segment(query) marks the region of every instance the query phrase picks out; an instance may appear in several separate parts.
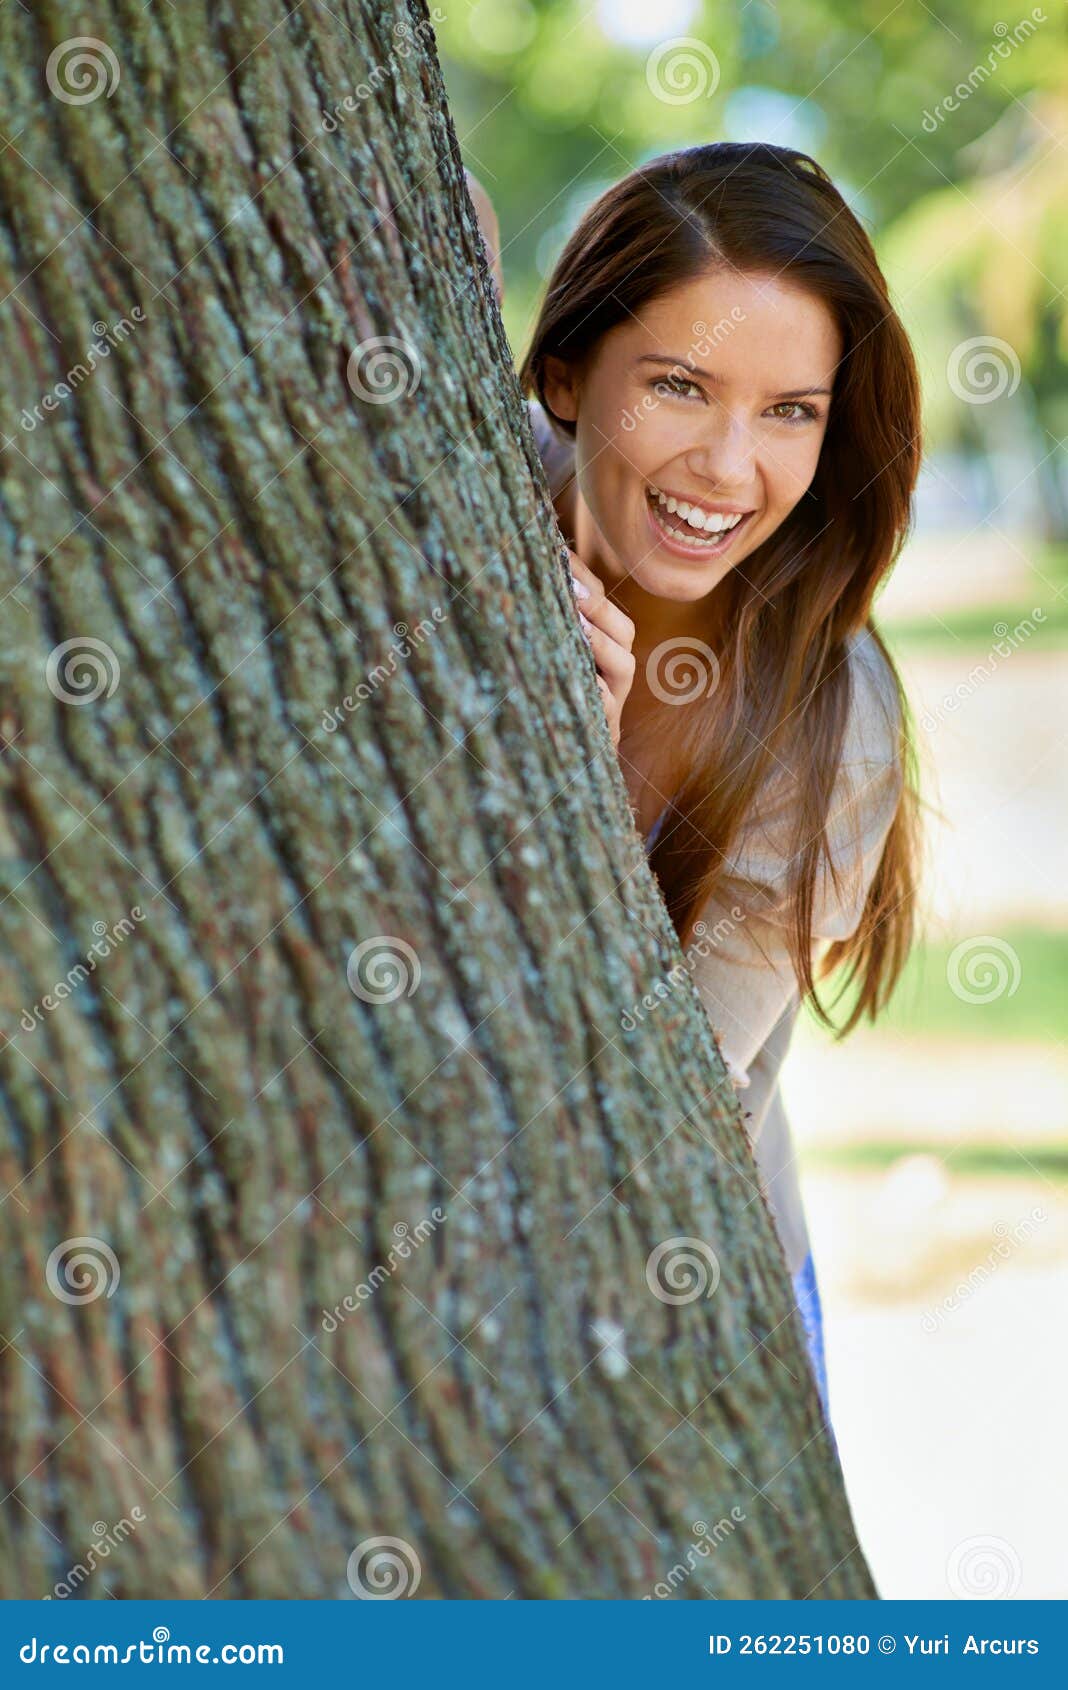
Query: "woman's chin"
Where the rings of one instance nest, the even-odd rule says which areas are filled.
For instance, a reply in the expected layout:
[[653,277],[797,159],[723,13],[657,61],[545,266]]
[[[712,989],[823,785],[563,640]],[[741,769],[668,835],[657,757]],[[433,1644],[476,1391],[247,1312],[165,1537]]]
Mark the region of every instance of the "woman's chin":
[[666,556],[653,556],[638,554],[632,567],[624,571],[625,575],[649,595],[679,603],[697,602],[708,594],[729,571],[731,564],[724,560],[709,561],[702,569],[687,559],[676,559]]

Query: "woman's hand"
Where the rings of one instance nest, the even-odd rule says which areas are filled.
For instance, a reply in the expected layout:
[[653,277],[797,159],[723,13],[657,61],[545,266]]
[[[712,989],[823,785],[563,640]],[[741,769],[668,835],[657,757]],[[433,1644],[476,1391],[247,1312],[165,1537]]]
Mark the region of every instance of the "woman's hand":
[[636,666],[632,651],[635,629],[632,619],[609,600],[601,582],[570,548],[568,552],[574,590],[581,623],[596,664],[598,682],[614,747],[619,745],[621,712],[632,685]]

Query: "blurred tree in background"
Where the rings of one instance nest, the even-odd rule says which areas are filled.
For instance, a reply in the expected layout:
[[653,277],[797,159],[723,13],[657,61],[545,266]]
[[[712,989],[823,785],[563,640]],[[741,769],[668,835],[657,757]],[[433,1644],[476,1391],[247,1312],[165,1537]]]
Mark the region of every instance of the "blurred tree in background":
[[[925,195],[897,219],[884,242],[884,260],[908,301],[910,327],[926,363],[953,379],[927,381],[928,421],[934,440],[951,440],[977,451],[1002,444],[1008,457],[1015,436],[1033,466],[1046,538],[1068,541],[1068,503],[1062,439],[1068,431],[1068,248],[1065,237],[1068,226],[1068,99],[1062,94],[1034,96],[1028,106],[1015,102],[995,126],[961,153],[973,174]],[[963,339],[975,362],[955,356]],[[1003,397],[1011,403],[988,410],[988,401]],[[958,404],[963,392],[977,403]]]

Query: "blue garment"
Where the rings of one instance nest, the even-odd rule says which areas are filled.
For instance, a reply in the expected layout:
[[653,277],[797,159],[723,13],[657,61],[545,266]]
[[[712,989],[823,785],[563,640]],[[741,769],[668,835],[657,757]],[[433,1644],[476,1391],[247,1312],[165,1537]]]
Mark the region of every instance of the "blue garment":
[[830,1420],[823,1332],[822,1311],[812,1252],[810,1250],[801,1267],[793,1277],[794,1290],[804,1328],[814,1375],[826,1418]]
[[661,810],[644,842],[644,846],[646,853],[650,851],[655,842],[670,808],[670,802]]

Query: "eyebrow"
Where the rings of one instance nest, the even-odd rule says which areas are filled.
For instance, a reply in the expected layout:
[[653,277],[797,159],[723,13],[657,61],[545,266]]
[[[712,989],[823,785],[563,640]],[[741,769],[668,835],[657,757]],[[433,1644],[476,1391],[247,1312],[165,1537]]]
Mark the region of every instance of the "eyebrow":
[[[712,372],[706,371],[694,365],[687,359],[672,358],[666,355],[648,354],[641,356],[636,360],[636,364],[653,363],[670,365],[701,377],[716,385],[724,385],[724,378]],[[831,397],[831,389],[824,387],[810,387],[764,396],[775,399],[791,399],[821,395]]]

